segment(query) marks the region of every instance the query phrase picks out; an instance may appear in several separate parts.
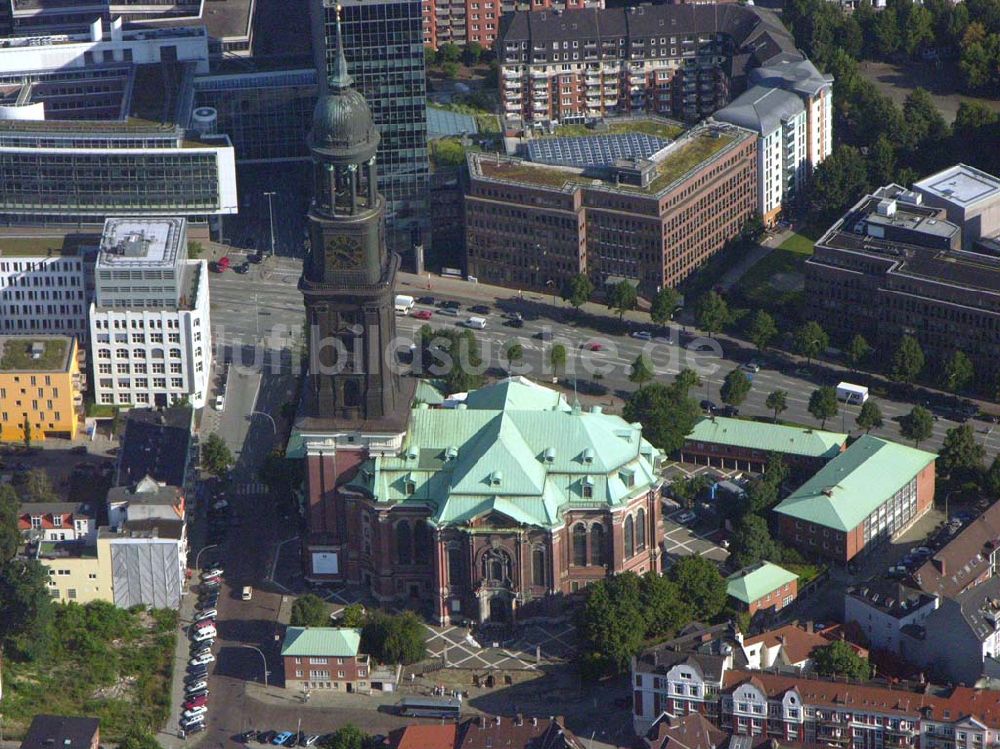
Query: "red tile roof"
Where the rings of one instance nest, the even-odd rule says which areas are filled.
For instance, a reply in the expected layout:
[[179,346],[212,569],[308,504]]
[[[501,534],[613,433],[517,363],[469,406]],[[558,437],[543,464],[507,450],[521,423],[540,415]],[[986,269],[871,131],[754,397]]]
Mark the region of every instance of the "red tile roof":
[[391,746],[395,749],[456,749],[457,725],[452,723],[441,725],[421,725],[417,724],[409,725],[390,734]]
[[692,713],[680,718],[674,718],[664,715],[654,723],[645,739],[645,745],[651,749],[715,749],[723,745],[728,739],[729,735],[712,724],[700,713]]
[[995,503],[912,573],[911,577],[920,589],[926,592],[954,598],[989,570],[986,558],[1000,543],[1000,503]]

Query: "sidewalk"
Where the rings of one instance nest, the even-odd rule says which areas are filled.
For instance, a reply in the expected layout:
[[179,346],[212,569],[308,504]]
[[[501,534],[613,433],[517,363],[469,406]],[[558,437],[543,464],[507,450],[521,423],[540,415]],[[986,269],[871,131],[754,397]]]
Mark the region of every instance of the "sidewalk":
[[175,649],[171,690],[170,713],[164,726],[156,735],[157,742],[166,749],[179,749],[187,744],[180,734],[179,714],[183,699],[183,682],[186,671],[190,645],[187,633],[187,626],[193,617],[196,595],[189,590],[182,596],[179,614],[179,624]]

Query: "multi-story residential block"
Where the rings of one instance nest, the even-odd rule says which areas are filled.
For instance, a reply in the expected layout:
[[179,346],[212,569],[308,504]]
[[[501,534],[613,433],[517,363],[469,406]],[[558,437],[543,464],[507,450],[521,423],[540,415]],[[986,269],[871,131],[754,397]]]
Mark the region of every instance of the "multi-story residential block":
[[45,541],[56,542],[63,541],[81,541],[91,545],[96,544],[97,528],[97,509],[85,503],[65,502],[33,502],[20,505],[18,521],[18,529],[25,537]]
[[195,408],[204,407],[212,359],[207,262],[187,259],[187,224],[184,218],[113,218],[106,221],[95,269],[95,294],[90,313],[91,345],[96,402],[103,404],[153,406],[162,407],[187,397]]
[[132,408],[127,414],[112,486],[134,486],[148,477],[159,483],[169,486],[184,487],[191,486],[192,458],[192,435],[194,423],[194,410],[189,407],[176,406],[162,410]]
[[775,508],[779,518],[779,533],[782,539],[809,552],[846,563],[860,554],[865,554],[898,536],[927,512],[933,504],[936,454],[865,435],[832,460]]
[[732,599],[739,610],[745,611],[752,617],[759,612],[775,613],[795,602],[798,592],[798,575],[770,562],[765,561],[740,570],[727,578],[727,595]]
[[[513,126],[535,123],[580,121],[634,113],[652,113],[694,121],[712,114],[749,86],[748,71],[773,64],[785,73],[762,85],[788,89],[808,100],[807,131],[813,119],[813,107],[819,122],[829,122],[832,110],[830,79],[823,77],[795,48],[794,40],[770,10],[735,4],[644,4],[632,7],[567,11],[516,12],[506,17],[496,46],[500,68],[501,112]],[[789,83],[799,81],[804,74],[821,85],[810,98]]]
[[772,454],[780,455],[787,465],[801,467],[806,470],[817,470],[844,450],[848,434],[714,416],[700,420],[686,437],[679,456],[681,461],[731,470],[762,472]]
[[[696,127],[675,140],[652,138],[638,155],[623,159],[612,156],[628,133],[595,136],[605,142],[594,146],[597,156],[581,158],[570,151],[556,161],[540,153],[531,160],[471,153],[468,157],[469,182],[465,197],[467,272],[485,282],[517,288],[558,289],[566,279],[583,272],[599,286],[626,279],[648,292],[677,284],[738,234],[744,222],[757,208],[757,143],[752,133],[727,125],[716,124]],[[653,121],[656,132],[670,132],[661,121]]]
[[461,0],[454,2],[447,0],[424,0],[423,6],[424,20],[424,44],[436,49],[440,45],[450,43],[462,46],[477,42],[487,49],[492,47],[499,31],[501,16],[516,10],[553,10],[558,11],[585,8],[604,8],[604,0],[530,0],[520,2],[513,0]]
[[[423,32],[423,13],[421,0],[310,0],[316,68],[328,76],[333,74],[341,44],[356,88],[366,99],[380,137],[378,148],[378,189],[385,201],[386,240],[390,250],[406,253],[416,245],[429,244],[429,164],[427,140],[426,89]],[[342,36],[337,33],[335,20],[340,7]]]
[[368,655],[359,652],[361,636],[359,629],[324,627],[287,627],[281,651],[284,668],[285,688],[295,690],[324,689],[366,693],[371,691],[370,674],[371,663]]
[[[813,667],[813,654],[816,649],[828,646],[841,637],[840,628],[835,626],[816,632],[811,621],[803,627],[793,623],[746,638],[739,643],[743,662],[747,668],[755,670],[775,668],[785,670],[792,669],[808,673]],[[852,644],[851,646],[861,657],[867,657],[868,650]]]
[[984,582],[996,575],[1000,556],[1000,504],[995,503],[963,529],[950,541],[910,574],[910,583],[929,594],[953,599],[963,592]]
[[[12,238],[0,239],[0,335],[36,335],[40,334],[73,336],[82,343],[87,341],[89,332],[87,317],[92,289],[93,253],[76,244],[67,244],[62,237],[49,239],[33,237],[24,241]],[[38,244],[51,244],[50,248],[40,249]]]
[[[814,318],[834,335],[844,339],[861,332],[883,355],[893,350],[903,335],[915,336],[930,361],[946,361],[956,351],[962,351],[972,361],[977,383],[992,387],[1000,370],[1000,269],[997,264],[1000,230],[996,216],[1000,202],[1000,179],[963,165],[958,165],[919,182],[911,192],[898,185],[888,185],[861,199],[821,237],[806,264],[806,291]],[[968,226],[956,224],[950,218],[959,219],[969,216]]]
[[804,186],[808,175],[806,109],[802,99],[794,93],[778,88],[771,88],[755,85],[713,115],[715,119],[745,128],[757,133],[758,210],[766,226],[773,226],[783,209],[793,201]]
[[74,439],[77,435],[82,415],[84,381],[79,366],[76,339],[65,336],[0,336],[0,441],[40,441],[52,436]]
[[99,749],[100,742],[99,722],[98,718],[61,716],[44,714],[38,714],[33,719],[27,733],[20,745],[20,749],[50,749],[54,747],[62,747],[66,749]]
[[900,643],[905,637],[903,633],[906,627],[922,625],[932,613],[938,609],[940,601],[938,596],[927,594],[896,581],[888,580],[875,580],[850,587],[845,594],[844,621],[858,625],[871,648],[898,654],[902,654]]

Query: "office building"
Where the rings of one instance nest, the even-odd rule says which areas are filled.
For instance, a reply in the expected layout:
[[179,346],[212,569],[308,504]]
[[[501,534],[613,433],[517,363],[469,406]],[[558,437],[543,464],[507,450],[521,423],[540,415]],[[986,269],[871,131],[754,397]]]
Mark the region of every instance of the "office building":
[[555,10],[564,11],[583,8],[604,8],[604,0],[529,0],[522,2],[511,0],[459,0],[455,3],[448,0],[424,0],[423,6],[424,20],[424,44],[436,49],[440,45],[450,43],[462,46],[475,42],[487,49],[492,48],[499,31],[501,17],[516,10]]
[[[754,83],[791,90],[803,75],[823,79],[796,49],[794,41],[771,10],[737,4],[644,4],[633,7],[566,11],[519,12],[506,16],[497,45],[500,73],[501,112],[511,127],[585,121],[623,115],[656,114],[696,121],[712,114]],[[814,95],[817,112],[829,119],[831,103],[831,81],[826,79]],[[750,70],[773,63],[781,73],[770,76],[774,83],[750,80]]]
[[64,336],[0,336],[0,441],[41,441],[54,436],[73,440],[77,435],[82,417],[84,379],[79,367],[77,343],[75,338]]
[[96,403],[112,405],[164,407],[186,397],[195,409],[204,407],[212,359],[207,262],[187,259],[187,221],[182,218],[113,218],[106,221],[95,269],[95,296],[90,311],[91,347]]
[[972,361],[977,385],[993,388],[1000,370],[1000,225],[996,219],[1000,204],[1000,179],[962,164],[914,184],[914,191],[890,184],[861,199],[820,238],[806,264],[806,296],[811,302],[811,315],[833,335],[844,340],[859,332],[885,357],[890,355],[903,335],[915,336],[929,361],[946,362],[955,351],[961,351]]
[[786,542],[815,554],[846,564],[856,556],[865,554],[890,541],[911,526],[931,508],[934,496],[936,455],[865,434],[822,468],[810,479],[775,507],[779,524],[779,535]]
[[714,119],[742,127],[757,134],[758,212],[766,226],[774,226],[784,206],[790,205],[805,185],[808,169],[806,154],[807,131],[805,106],[798,96],[782,89],[754,86],[713,115]]
[[469,178],[465,199],[467,272],[484,282],[520,289],[555,290],[575,274],[587,274],[598,288],[625,279],[647,294],[666,286],[674,287],[738,234],[744,222],[757,211],[757,140],[751,132],[725,124],[700,125],[677,138],[678,128],[653,119],[636,123],[637,130],[652,123],[660,133],[673,135],[676,139],[624,132],[576,138],[557,138],[539,141],[545,152],[523,158],[470,153],[468,157]]
[[378,189],[385,201],[386,240],[390,251],[409,253],[416,244],[429,245],[429,172],[422,4],[420,0],[348,0],[344,2],[329,0],[311,0],[312,23],[314,31],[313,47],[317,69],[328,75],[333,73],[339,49],[335,29],[336,6],[341,7],[343,49],[356,87],[366,100],[380,138],[378,153]]
[[0,238],[0,335],[67,335],[85,344],[89,333],[87,317],[91,294],[94,252],[89,252],[86,247],[60,238],[30,237],[22,240],[14,238]]

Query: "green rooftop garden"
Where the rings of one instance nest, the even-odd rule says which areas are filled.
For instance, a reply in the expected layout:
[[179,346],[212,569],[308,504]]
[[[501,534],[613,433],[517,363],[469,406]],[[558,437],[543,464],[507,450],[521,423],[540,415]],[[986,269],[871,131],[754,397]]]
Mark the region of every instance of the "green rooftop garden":
[[657,171],[659,175],[649,184],[648,191],[657,192],[685,174],[699,164],[709,159],[735,141],[735,137],[720,133],[717,138],[707,133],[701,133],[693,137],[663,159],[658,165]]
[[[64,367],[68,343],[66,339],[48,338],[20,337],[16,338],[7,338],[3,343],[3,352],[0,361],[0,370],[5,371],[25,370],[30,371],[61,371]],[[41,343],[45,346],[40,358],[32,358],[31,350],[34,343]]]
[[56,237],[29,237],[7,238],[0,239],[0,257],[75,254],[77,248],[74,244],[67,246],[64,236]]
[[606,134],[643,133],[651,136],[674,140],[682,135],[685,129],[683,125],[650,119],[640,119],[609,123],[608,129],[597,130],[582,124],[567,124],[558,126],[552,134],[546,134],[542,137],[557,137],[590,136]]
[[485,157],[479,161],[483,175],[488,177],[552,187],[559,188],[571,180],[582,181],[583,178],[579,175],[553,168],[535,165],[529,162],[518,161],[514,162],[501,160],[499,164],[494,160]]

